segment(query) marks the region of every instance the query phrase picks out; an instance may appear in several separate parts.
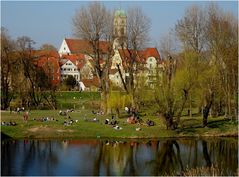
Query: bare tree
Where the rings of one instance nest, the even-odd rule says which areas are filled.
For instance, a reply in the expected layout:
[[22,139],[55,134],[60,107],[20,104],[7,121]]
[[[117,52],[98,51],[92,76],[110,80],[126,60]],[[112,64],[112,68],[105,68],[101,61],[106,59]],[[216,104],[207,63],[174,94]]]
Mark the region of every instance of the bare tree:
[[209,49],[211,56],[211,61],[212,65],[215,65],[218,71],[218,75],[220,76],[219,82],[223,91],[225,99],[226,107],[225,112],[226,116],[237,117],[238,107],[238,46],[238,22],[236,18],[232,14],[223,12],[216,4],[212,3],[208,6],[207,13],[207,29],[206,29],[208,49]]
[[147,42],[149,39],[149,31],[151,27],[151,22],[149,18],[143,13],[142,9],[138,7],[133,7],[135,8],[129,8],[128,13],[127,26],[128,42],[128,46],[127,48],[135,50],[143,49],[147,43]]
[[[77,12],[73,18],[73,27],[74,35],[79,38],[84,39],[88,41],[91,47],[92,52],[86,53],[93,58],[93,64],[94,70],[96,74],[100,81],[101,88],[102,108],[104,112],[108,112],[107,105],[107,101],[109,94],[109,71],[111,63],[111,58],[113,54],[112,44],[113,40],[112,35],[113,37],[113,16],[111,12],[106,10],[104,6],[98,2],[91,2],[87,7],[83,7]],[[103,52],[102,45],[102,41],[107,42],[106,46],[107,50]],[[103,61],[103,66],[102,64]]]
[[[139,72],[139,70],[141,63],[136,60],[142,57],[141,55],[140,57],[139,51],[145,47],[149,38],[149,31],[151,27],[151,22],[149,18],[143,13],[142,9],[138,7],[134,7],[129,9],[127,15],[128,15],[127,22],[127,37],[126,50],[125,48],[125,44],[123,43],[121,44],[123,51],[124,59],[126,63],[125,72],[127,74],[126,79],[122,78],[122,74],[120,74],[121,78],[122,82],[127,93],[131,94],[133,99],[132,101],[132,105],[137,107],[138,102],[134,99],[136,98],[135,91],[136,90],[135,83],[135,74]],[[119,65],[117,67],[119,71],[119,73],[121,73],[121,71]]]
[[55,48],[56,47],[51,44],[46,43],[44,44],[40,47],[40,50],[51,51],[57,51],[57,49]]
[[170,30],[169,32],[164,34],[160,39],[159,44],[160,53],[162,57],[162,58],[166,59],[169,55],[172,56],[176,55],[176,54],[179,50],[179,42],[177,38],[176,34],[174,30]]
[[204,49],[205,45],[205,25],[206,23],[204,14],[203,10],[199,7],[195,5],[190,7],[186,10],[184,18],[178,21],[175,27],[175,30],[177,35],[179,39],[182,43],[185,49],[191,49],[199,53]]
[[19,37],[17,40],[17,44],[19,56],[19,58],[23,67],[23,69],[25,80],[24,86],[25,84],[25,86],[29,85],[29,89],[27,90],[29,95],[29,99],[31,99],[31,104],[35,106],[36,107],[40,104],[41,100],[40,94],[38,93],[36,84],[37,80],[37,74],[33,61],[34,57],[33,52],[33,45],[35,42],[30,38],[26,36],[22,36],[24,37]]

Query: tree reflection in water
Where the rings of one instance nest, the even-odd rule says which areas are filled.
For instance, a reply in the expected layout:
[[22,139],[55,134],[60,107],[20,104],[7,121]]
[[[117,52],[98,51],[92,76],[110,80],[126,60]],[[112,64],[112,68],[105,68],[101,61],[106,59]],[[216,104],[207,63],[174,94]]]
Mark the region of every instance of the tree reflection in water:
[[143,141],[117,141],[95,140],[90,140],[84,141],[80,140],[72,141],[49,141],[32,140],[24,141],[2,141],[2,157],[1,159],[2,175],[45,175],[49,176],[58,175],[78,176],[85,175],[102,175],[106,176],[113,175],[124,176],[145,175],[149,176],[170,175],[181,175],[185,168],[191,168],[217,166],[221,170],[223,175],[235,175],[238,168],[238,143],[237,139],[227,139],[200,140],[194,139],[186,139],[172,140],[174,139]]

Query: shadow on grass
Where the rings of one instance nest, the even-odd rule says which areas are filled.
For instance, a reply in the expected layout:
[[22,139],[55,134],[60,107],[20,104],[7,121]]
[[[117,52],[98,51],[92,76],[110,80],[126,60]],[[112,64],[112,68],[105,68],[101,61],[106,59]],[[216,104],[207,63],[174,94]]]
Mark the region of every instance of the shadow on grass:
[[227,122],[231,121],[229,120],[223,119],[225,120],[217,120],[208,122],[208,123],[207,127],[212,128],[220,128],[224,126],[226,122]]
[[203,128],[203,126],[201,125],[193,125],[195,126],[190,126],[184,127],[186,126],[178,128],[177,131],[178,133],[182,133],[189,134],[196,133],[198,128]]
[[177,132],[179,133],[192,134],[196,133],[198,128],[202,128],[203,126],[201,125],[201,121],[197,119],[192,118],[190,119],[182,120],[180,124],[182,125],[178,128]]

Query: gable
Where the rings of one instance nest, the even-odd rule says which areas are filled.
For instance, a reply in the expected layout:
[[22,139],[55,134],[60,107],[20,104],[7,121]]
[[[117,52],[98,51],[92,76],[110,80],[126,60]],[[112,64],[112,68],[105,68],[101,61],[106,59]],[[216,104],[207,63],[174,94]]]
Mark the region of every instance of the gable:
[[68,60],[60,67],[65,68],[77,68],[75,64],[70,60]]
[[58,52],[61,57],[63,54],[71,54],[71,52],[67,44],[65,38],[62,43]]

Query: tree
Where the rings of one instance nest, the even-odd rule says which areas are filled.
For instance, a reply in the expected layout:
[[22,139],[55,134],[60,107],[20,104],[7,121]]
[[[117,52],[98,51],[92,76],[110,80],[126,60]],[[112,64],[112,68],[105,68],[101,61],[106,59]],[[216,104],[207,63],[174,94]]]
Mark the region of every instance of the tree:
[[77,82],[76,83],[76,79],[71,75],[69,75],[64,81],[65,84],[70,88],[74,88],[75,87]]
[[[123,85],[124,85],[124,88],[127,93],[132,95],[133,100],[132,101],[132,106],[137,107],[139,103],[134,99],[138,96],[135,95],[136,88],[135,81],[135,75],[140,72],[141,63],[136,61],[138,60],[136,59],[141,59],[142,55],[141,57],[138,52],[141,48],[142,50],[146,44],[146,43],[149,38],[148,33],[151,26],[151,24],[150,20],[143,12],[141,8],[137,7],[135,8],[131,8],[128,10],[127,29],[127,38],[126,47],[125,49],[125,44],[123,40],[122,39],[121,48],[126,50],[123,50],[123,55],[129,57],[126,61],[125,59],[126,65],[125,72],[127,75],[125,79],[122,76],[122,74],[120,74]],[[117,66],[119,73],[121,73],[121,71],[119,65],[117,65]]]
[[55,48],[56,47],[50,44],[46,43],[44,44],[40,47],[40,50],[53,51],[57,51],[57,49]]
[[[226,106],[225,111],[226,116],[237,117],[238,107],[238,47],[238,32],[237,34],[238,26],[238,22],[236,18],[232,14],[224,12],[216,6],[217,5],[213,3],[208,6],[207,11],[207,16],[208,16],[206,32],[208,48],[211,54],[211,63],[217,67],[219,77],[220,84],[224,94]],[[234,107],[234,112],[232,111]]]
[[8,34],[8,33],[7,29],[3,28],[1,28],[1,109],[6,110],[9,106],[13,96],[11,84],[12,82],[11,78],[13,73],[14,67],[15,66],[17,62],[15,56],[15,44]]
[[26,36],[22,36],[17,39],[17,44],[18,48],[19,58],[23,67],[24,77],[25,77],[24,82],[25,82],[24,85],[26,86],[28,85],[29,87],[27,91],[29,95],[29,99],[31,100],[31,104],[36,107],[40,104],[41,100],[41,94],[39,94],[36,85],[36,72],[35,67],[33,61],[34,57],[33,52],[33,45],[35,42],[30,38]]
[[162,113],[166,121],[167,129],[169,128],[173,129],[177,127],[175,125],[174,127],[173,117],[175,113],[176,109],[176,103],[177,99],[174,85],[173,86],[173,81],[175,76],[176,70],[176,59],[171,57],[172,56],[168,56],[167,60],[165,62],[164,71],[162,75],[162,78],[158,78],[158,85],[159,85],[158,89],[155,89],[155,100],[159,108],[159,112]]
[[159,46],[160,50],[160,55],[161,53],[162,58],[167,58],[169,55],[172,56],[175,54],[178,47],[177,44],[178,43],[177,40],[175,32],[173,30],[167,33],[163,36],[162,37],[160,40]]
[[188,50],[189,49],[193,50],[199,53],[204,49],[205,45],[206,38],[205,31],[205,24],[206,26],[204,13],[201,9],[201,8],[195,5],[190,7],[186,10],[185,15],[182,19],[178,21],[175,27],[175,29],[177,36],[182,43],[184,48],[184,49]]
[[[202,64],[204,68],[200,71],[200,75],[198,83],[198,87],[202,90],[196,89],[195,91],[199,93],[198,97],[202,98],[201,101],[203,105],[203,125],[206,126],[209,113],[213,111],[222,112],[222,105],[226,103],[226,115],[232,116],[233,112],[232,110],[234,107],[235,117],[237,117],[238,104],[237,97],[238,93],[237,88],[238,84],[237,79],[238,63],[237,59],[238,55],[238,37],[237,30],[238,26],[237,21],[231,14],[225,13],[221,10],[213,3],[203,10],[197,6],[193,6],[186,10],[184,18],[179,20],[175,27],[175,31],[178,38],[181,42],[183,46],[183,50],[186,52],[191,50],[197,53],[198,55],[199,64]],[[194,99],[189,94],[189,99]],[[199,58],[205,58],[202,60]]]
[[[113,39],[113,16],[111,12],[106,10],[105,6],[97,2],[91,2],[87,7],[83,7],[77,12],[73,18],[73,26],[74,34],[76,37],[84,39],[88,41],[91,47],[92,51],[91,53],[87,53],[93,60],[93,67],[96,74],[100,81],[101,91],[101,98],[102,102],[101,106],[104,112],[110,112],[109,108],[107,108],[107,102],[109,95],[109,71],[111,64],[111,60],[113,53],[112,45]],[[101,41],[107,42],[107,51],[102,51]],[[102,65],[102,58],[104,63],[102,67]]]

